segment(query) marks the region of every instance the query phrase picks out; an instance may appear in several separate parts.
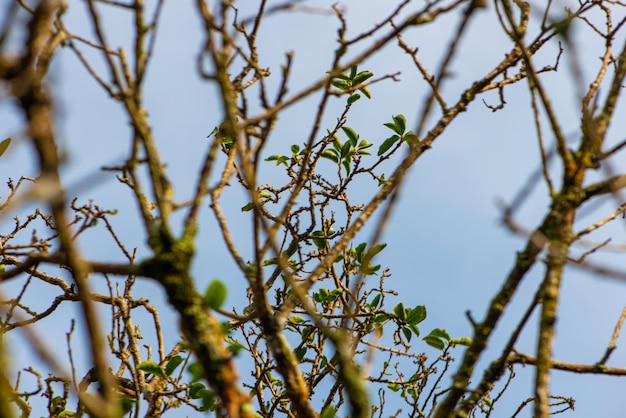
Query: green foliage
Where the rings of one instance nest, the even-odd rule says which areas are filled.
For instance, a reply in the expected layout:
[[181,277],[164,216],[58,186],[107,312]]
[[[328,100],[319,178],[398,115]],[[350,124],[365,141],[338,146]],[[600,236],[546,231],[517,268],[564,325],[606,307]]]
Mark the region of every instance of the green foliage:
[[394,132],[394,134],[383,141],[378,150],[376,155],[381,156],[388,152],[394,145],[400,142],[406,142],[413,146],[420,142],[413,131],[406,131],[406,120],[405,116],[400,114],[401,115],[392,116],[392,122],[383,123],[385,126]]
[[183,362],[183,358],[182,357],[177,355],[177,356],[170,358],[165,367],[165,372],[167,376],[171,376],[179,365]]
[[165,374],[162,368],[156,363],[152,361],[144,361],[137,365],[136,369],[141,370],[147,373],[163,378],[165,377]]
[[204,300],[206,305],[210,308],[215,310],[220,308],[226,300],[227,296],[227,288],[219,279],[214,279],[209,285],[205,291]]
[[10,145],[11,143],[11,138],[7,138],[0,142],[0,157],[4,154]]
[[357,90],[364,94],[369,100],[371,97],[371,93],[368,87],[364,83],[374,75],[369,70],[358,72],[358,68],[356,65],[351,67],[350,73],[345,73],[340,75],[332,81],[334,87],[349,94],[347,101],[348,105],[351,105],[362,97],[354,91],[358,91]]

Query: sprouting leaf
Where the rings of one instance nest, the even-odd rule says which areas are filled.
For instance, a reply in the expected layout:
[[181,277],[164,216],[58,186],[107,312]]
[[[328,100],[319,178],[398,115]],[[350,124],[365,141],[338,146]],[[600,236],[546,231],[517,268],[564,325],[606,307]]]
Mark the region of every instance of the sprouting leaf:
[[335,134],[332,144],[333,148],[337,151],[340,152],[343,146],[342,143],[336,135]]
[[429,334],[429,336],[433,336],[437,338],[441,338],[447,342],[451,340],[450,336],[446,330],[439,328],[437,328],[432,330]]
[[372,258],[376,255],[380,253],[387,245],[386,243],[380,243],[375,245],[368,251],[368,255]]
[[217,309],[221,307],[225,301],[227,296],[227,288],[219,279],[214,279],[207,288],[205,292],[204,298],[205,302],[209,308],[213,309]]
[[359,100],[361,96],[358,94],[353,94],[348,97],[347,102],[350,105],[354,103]]
[[397,383],[389,383],[387,386],[388,388],[394,392],[398,392],[401,388],[401,385]]
[[422,339],[426,342],[426,343],[432,347],[440,350],[444,350],[445,348],[445,344],[442,340],[429,336],[427,336]]
[[342,159],[348,155],[349,155],[351,149],[352,143],[351,145],[350,141],[346,141],[341,150],[340,155]]
[[446,345],[450,342],[450,337],[446,330],[439,328],[434,329],[425,337],[423,339],[427,344],[433,347],[441,350],[445,349]]
[[396,317],[402,321],[403,323],[405,320],[406,316],[406,312],[403,303],[399,303],[393,307],[393,311]]
[[401,115],[393,116],[394,125],[396,129],[395,132],[399,134],[400,135],[404,134],[404,133],[406,129],[406,119],[404,115],[400,114]]
[[347,135],[348,139],[352,146],[356,146],[358,141],[359,136],[354,129],[351,128],[346,126],[342,126],[342,131]]
[[296,357],[299,363],[300,362],[301,362],[306,354],[307,350],[307,348],[308,347],[304,346],[295,351]]
[[353,78],[357,75],[358,67],[357,65],[353,65],[350,70],[349,80],[350,79],[355,79]]
[[378,307],[381,299],[381,295],[379,292],[369,304],[370,308],[375,309]]
[[299,324],[301,324],[305,322],[305,319],[301,316],[296,315],[292,315],[288,317],[289,321]]
[[409,324],[415,325],[420,323],[424,320],[425,320],[427,315],[425,306],[421,305],[419,305],[412,309],[411,309],[406,318],[406,322]]
[[201,392],[207,390],[204,384],[199,382],[198,383],[194,383],[190,386],[189,390],[189,394],[190,398],[195,399],[199,399],[202,397]]
[[141,370],[159,377],[165,377],[163,371],[158,364],[152,361],[146,361],[139,363],[136,368],[137,370]]
[[275,258],[270,258],[263,261],[262,264],[263,267],[271,265],[276,265],[277,263],[277,258],[273,257]]
[[470,337],[461,337],[459,338],[455,338],[450,340],[450,344],[453,346],[460,345],[466,346],[470,346],[472,343],[472,338]]
[[367,244],[367,243],[363,242],[365,243],[360,243],[355,249],[355,253],[357,261],[362,262],[364,258],[367,253],[365,251]]
[[403,138],[405,142],[412,146],[415,146],[420,144],[419,138],[411,131],[409,131]]
[[232,340],[234,341],[229,341],[227,349],[231,354],[236,356],[242,349],[245,349],[244,345],[239,342],[240,341]]
[[377,154],[379,156],[383,154],[392,147],[394,143],[398,141],[401,137],[397,135],[393,135],[385,140],[379,147]]
[[363,93],[368,99],[371,99],[371,92],[367,86],[366,86],[359,88],[359,91]]
[[411,330],[407,327],[402,327],[401,329],[407,342],[411,342],[410,341],[412,337],[412,333]]
[[379,187],[385,184],[386,182],[386,178],[384,173],[379,176],[378,185]]
[[5,139],[1,142],[0,143],[0,156],[2,156],[6,151],[10,145],[11,143],[11,139],[10,137]]
[[381,265],[370,265],[363,267],[362,265],[361,270],[361,272],[365,275],[376,275],[380,269],[381,267]]
[[374,74],[369,71],[363,71],[359,73],[354,77],[352,79],[353,86],[356,86],[364,82],[373,76]]
[[416,325],[412,324],[407,325],[407,327],[417,336],[415,337],[419,337],[420,333],[419,329]]
[[323,158],[330,160],[336,163],[340,162],[339,161],[339,159],[338,152],[334,149],[326,149],[319,155]]
[[372,317],[372,321],[378,326],[382,326],[384,322],[388,321],[389,318],[387,314],[383,313],[379,314],[377,314]]
[[347,174],[349,175],[351,171],[351,165],[350,165],[352,158],[352,154],[348,154],[342,161],[342,163],[345,169]]
[[272,155],[265,159],[265,161],[276,161],[276,164],[277,166],[282,164],[287,165],[288,160],[289,162],[289,157],[282,155]]
[[178,366],[182,363],[183,359],[182,357],[177,355],[171,358],[170,359],[167,363],[165,367],[165,372],[167,376],[171,376]]
[[365,149],[369,148],[374,145],[365,140],[361,140],[358,145],[358,148],[361,149]]
[[197,381],[201,380],[204,376],[204,370],[201,364],[196,362],[190,363],[187,369],[188,371],[191,375],[191,383],[197,382]]
[[300,149],[299,145],[295,144],[290,147],[290,148],[292,152],[294,155],[299,153]]
[[338,80],[336,79],[332,81],[333,86],[341,90],[345,90],[349,88],[350,84],[348,81],[342,80]]
[[[326,248],[327,244],[327,240],[324,238],[312,238],[312,239],[314,243],[318,248],[322,249]],[[311,234],[312,237],[323,237],[326,235],[322,232],[324,231],[316,230],[318,231],[313,231]]]
[[217,134],[219,130],[219,129],[216,125],[212,131],[211,131],[207,137],[207,138],[211,138],[210,137]]
[[252,202],[250,202],[241,208],[241,209],[242,212],[246,212],[251,211],[254,207],[254,203]]

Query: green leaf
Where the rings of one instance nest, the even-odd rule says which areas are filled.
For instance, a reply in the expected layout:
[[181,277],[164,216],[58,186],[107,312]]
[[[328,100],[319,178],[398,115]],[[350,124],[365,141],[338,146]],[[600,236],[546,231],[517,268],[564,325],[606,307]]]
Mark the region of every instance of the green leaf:
[[342,163],[345,169],[347,174],[349,175],[351,171],[351,168],[350,164],[351,162],[352,156],[351,154],[347,156],[342,160]]
[[177,355],[177,356],[172,357],[167,363],[165,367],[165,372],[167,376],[171,376],[172,374],[178,366],[182,363],[183,359],[182,357]]
[[426,315],[427,315],[425,306],[421,305],[419,305],[414,308],[410,310],[409,314],[407,315],[406,322],[409,324],[416,325],[423,321],[426,317]]
[[203,368],[201,364],[196,362],[190,363],[187,369],[188,371],[191,375],[191,383],[197,382],[197,381],[201,380],[204,376],[204,372]]
[[425,337],[423,339],[427,344],[431,346],[440,350],[443,350],[450,341],[450,337],[448,333],[442,329],[438,328],[433,330]]
[[371,99],[371,92],[367,86],[366,86],[359,88],[359,92],[360,91],[369,99]]
[[407,325],[407,327],[417,336],[415,337],[419,337],[420,333],[419,329],[416,325],[412,324]]
[[382,314],[377,314],[372,317],[373,322],[377,324],[381,324],[385,322],[389,319],[388,315],[384,313],[380,313]]
[[341,150],[343,146],[342,143],[339,138],[335,135],[334,134],[334,139],[332,143],[333,149],[334,149],[339,153]]
[[332,81],[333,86],[341,90],[345,90],[349,88],[350,84],[348,81],[335,79],[335,80]]
[[379,175],[380,180],[378,180],[378,185],[379,187],[385,184],[386,182],[385,174],[383,172],[383,175],[382,173],[380,177]]
[[272,155],[265,159],[265,161],[276,161],[276,164],[277,166],[282,164],[286,165],[290,158],[286,156],[282,155]]
[[348,105],[351,105],[360,99],[362,97],[358,94],[353,94],[349,96],[347,100]]
[[374,145],[365,140],[361,140],[358,145],[358,149],[365,149],[369,148],[373,146]]
[[369,304],[370,308],[372,309],[376,309],[379,305],[381,299],[381,295],[379,292]]
[[401,115],[393,116],[393,117],[395,129],[395,132],[399,134],[400,135],[404,134],[404,133],[406,129],[406,119],[404,115],[400,114]]
[[364,258],[367,253],[365,250],[367,245],[367,243],[363,242],[358,245],[355,249],[355,253],[357,261],[362,262]]
[[403,140],[407,143],[412,146],[415,146],[420,144],[419,138],[411,131],[410,131],[404,135],[404,136]]
[[325,149],[320,155],[321,157],[332,161],[336,163],[340,162],[337,154],[337,151],[333,149]]
[[144,361],[137,365],[136,369],[141,370],[159,377],[165,377],[163,371],[160,366],[156,363],[152,361]]
[[397,135],[393,135],[385,140],[379,147],[377,154],[379,156],[380,156],[390,149],[396,141],[397,142],[400,138],[401,137]]
[[406,317],[406,311],[402,302],[393,307],[393,311],[397,318],[404,322]]
[[295,144],[290,147],[293,155],[298,154],[300,150],[299,145]]
[[356,86],[364,82],[370,78],[373,77],[374,74],[369,71],[362,71],[352,78],[352,82],[353,86]]
[[304,346],[296,350],[295,354],[298,361],[298,362],[302,362],[303,359],[306,354],[307,350],[307,348],[308,347]]
[[351,141],[346,141],[343,146],[340,154],[341,158],[343,158],[349,155],[352,145],[350,142]]
[[354,78],[357,74],[358,67],[357,65],[353,65],[350,70],[349,80],[350,79],[354,79]]
[[129,413],[133,409],[136,402],[136,399],[128,397],[124,397],[120,399],[121,408],[124,415],[125,414]]
[[361,268],[361,272],[365,275],[376,275],[380,269],[381,267],[381,265],[369,265],[365,267],[362,266]]
[[388,388],[394,392],[396,392],[400,391],[401,387],[401,385],[397,383],[389,383],[387,386]]
[[329,405],[320,413],[319,418],[335,418],[337,409],[334,405]]
[[0,156],[2,156],[6,151],[11,143],[11,137],[7,138],[1,142],[0,143]]
[[429,334],[429,336],[431,336],[445,340],[446,342],[450,341],[451,337],[450,336],[446,330],[439,328],[437,328],[432,330]]
[[458,338],[450,339],[450,343],[453,347],[457,345],[470,346],[472,343],[472,338],[470,337],[462,337]]
[[[327,244],[327,240],[322,238],[312,238],[313,241],[316,246],[321,249],[326,248]],[[317,231],[313,231],[311,234],[312,237],[324,237],[325,235],[322,231],[318,230]]]
[[245,349],[245,346],[238,341],[234,340],[228,342],[227,350],[228,350],[231,354],[236,356],[242,349]]
[[242,212],[246,212],[251,211],[254,207],[254,203],[252,202],[250,202],[241,208],[241,209]]
[[423,339],[426,343],[432,347],[443,351],[445,348],[445,344],[442,340],[432,337],[428,336],[423,338]]
[[377,244],[368,251],[368,255],[372,258],[376,255],[380,253],[387,245],[386,243],[379,243],[381,244]]
[[199,399],[202,397],[201,392],[207,390],[204,384],[197,382],[199,383],[194,383],[190,386],[189,390],[189,394],[190,398],[195,399]]
[[67,410],[64,410],[57,415],[55,415],[59,418],[68,417],[73,417],[77,414],[75,412]]
[[276,265],[277,263],[277,258],[271,258],[263,261],[262,264],[263,267],[271,265]]
[[354,148],[357,144],[359,136],[354,129],[344,126],[341,128],[348,138],[349,141]]
[[211,131],[207,137],[208,138],[209,138],[214,135],[216,135],[219,131],[219,129],[216,125],[212,131]]
[[219,279],[214,279],[209,285],[205,291],[204,300],[208,307],[215,310],[221,307],[225,301],[227,296],[227,288]]
[[411,330],[407,327],[402,327],[401,330],[407,342],[411,342],[410,341],[412,337],[412,333]]
[[214,410],[216,405],[215,395],[211,392],[207,390],[200,392],[201,396],[202,406],[201,405],[201,410],[206,411],[210,410]]

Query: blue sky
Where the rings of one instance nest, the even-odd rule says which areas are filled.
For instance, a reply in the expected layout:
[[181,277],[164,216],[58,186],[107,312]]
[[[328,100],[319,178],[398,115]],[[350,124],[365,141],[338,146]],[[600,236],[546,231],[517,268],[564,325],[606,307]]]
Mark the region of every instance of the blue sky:
[[[392,269],[389,285],[398,291],[406,306],[427,305],[429,316],[423,328],[445,327],[454,338],[471,334],[465,313],[468,309],[479,320],[525,241],[508,233],[499,223],[498,199],[510,200],[538,166],[539,155],[526,84],[522,83],[505,90],[507,106],[495,114],[477,100],[413,167],[382,240],[389,245],[378,260]],[[185,2],[166,3],[154,58],[148,73],[145,101],[162,154],[176,186],[176,199],[189,198],[209,132],[220,122],[221,111],[214,87],[198,79],[194,62],[203,35],[193,7]],[[110,101],[68,50],[60,50],[51,77],[59,108],[58,138],[68,156],[64,176],[70,186],[103,166],[119,163],[127,151],[129,129],[119,105]],[[564,280],[554,357],[563,361],[594,363],[601,357],[626,299],[626,284],[568,269]],[[322,77],[332,61],[338,19],[323,14],[279,13],[268,18],[259,38],[261,64],[278,76],[286,50],[295,50],[291,93]],[[400,82],[387,81],[371,86],[373,100],[359,100],[346,123],[377,146],[389,133],[383,124],[399,113],[406,115],[409,125],[414,127],[428,89],[408,57],[392,43],[360,67],[380,76],[401,70]],[[445,84],[446,97],[451,101],[474,79],[490,69],[510,47],[490,9],[479,13],[452,66],[454,76]],[[624,409],[623,393],[626,386],[619,378],[583,376],[554,372],[553,393],[576,398],[576,416],[618,416]],[[98,205],[121,212],[113,219],[123,242],[145,254],[145,245],[131,195],[111,177],[104,176],[92,187],[75,190],[81,202],[92,198]],[[218,239],[215,221],[206,210],[195,269],[200,288],[216,276],[231,284],[231,302],[237,302],[243,282]],[[568,73],[567,50],[559,72],[542,75],[566,133],[578,139],[579,114],[574,83]],[[314,100],[307,100],[288,109],[280,118],[268,153],[286,152],[292,143],[302,143],[311,126]],[[406,42],[419,48],[420,58],[432,69],[446,48],[456,20],[447,18],[439,24],[412,30],[405,35]],[[345,0],[344,4],[351,36],[361,32],[388,14],[396,2]],[[539,263],[532,271],[497,330],[486,357],[498,352],[508,330],[533,294],[544,270]],[[0,180],[35,173],[28,143],[19,140],[0,162]],[[540,185],[518,213],[520,221],[529,229],[535,227],[546,213],[548,202],[545,186]],[[93,231],[84,238],[84,254],[98,260],[120,260],[113,243],[103,232]],[[531,395],[533,367],[516,367],[517,376],[500,416],[506,416],[520,401]],[[234,230],[235,240],[245,248],[250,239],[245,215],[238,209],[246,203],[245,195],[230,189],[225,199],[227,212],[244,227]],[[597,41],[587,32],[576,33],[588,78],[597,68]],[[0,136],[18,137],[15,108],[0,102]],[[128,22],[118,14],[108,16],[108,36],[112,43],[126,43]],[[67,17],[68,27],[81,34],[92,36],[79,4],[73,4]],[[609,199],[579,222],[581,228],[609,214],[617,204]],[[162,293],[147,281],[137,288],[167,312]],[[531,324],[517,347],[525,353],[534,353],[534,336]],[[616,243],[624,240],[624,220],[619,220],[607,228]],[[614,143],[624,138],[626,123],[616,118],[610,137]],[[537,67],[554,63],[555,49],[538,54]],[[624,256],[615,254],[602,258],[619,267]],[[176,321],[163,321],[167,333],[177,333]],[[620,365],[625,358],[618,348],[610,364]],[[278,172],[269,166],[262,171],[270,182]],[[416,344],[414,349],[437,355],[433,350]],[[490,93],[484,97],[496,105],[498,95]],[[338,114],[329,111],[326,123],[333,123]],[[614,171],[626,168],[618,156]],[[315,7],[328,7],[332,2],[316,2]],[[333,104],[337,110],[343,106],[343,98]],[[366,191],[355,191],[355,197],[369,195]],[[56,324],[65,333],[69,324]],[[1,219],[3,230],[11,223]]]

